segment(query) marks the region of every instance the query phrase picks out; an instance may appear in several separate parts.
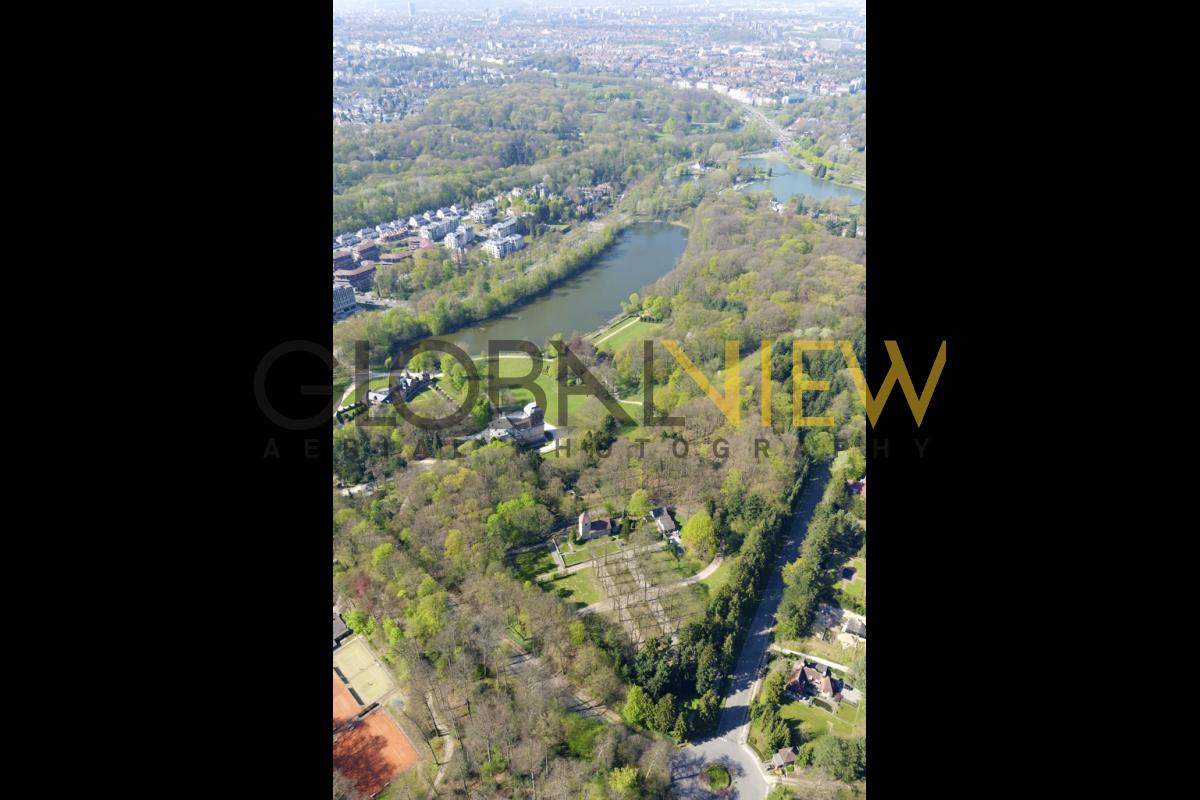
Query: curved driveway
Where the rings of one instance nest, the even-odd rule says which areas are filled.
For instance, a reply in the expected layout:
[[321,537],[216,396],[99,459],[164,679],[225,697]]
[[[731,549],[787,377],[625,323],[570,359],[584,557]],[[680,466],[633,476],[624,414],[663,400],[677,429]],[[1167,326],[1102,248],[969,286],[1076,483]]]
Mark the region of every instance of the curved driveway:
[[776,611],[783,593],[782,564],[797,559],[801,542],[814,510],[820,500],[829,477],[829,464],[813,465],[808,482],[798,502],[775,569],[770,576],[730,680],[716,735],[706,740],[690,743],[679,752],[672,762],[672,796],[684,800],[713,797],[698,781],[700,769],[704,764],[714,761],[725,763],[734,778],[731,797],[737,800],[763,800],[773,779],[769,779],[761,766],[761,762],[745,742],[748,731],[749,704],[760,664],[764,663],[771,641]]

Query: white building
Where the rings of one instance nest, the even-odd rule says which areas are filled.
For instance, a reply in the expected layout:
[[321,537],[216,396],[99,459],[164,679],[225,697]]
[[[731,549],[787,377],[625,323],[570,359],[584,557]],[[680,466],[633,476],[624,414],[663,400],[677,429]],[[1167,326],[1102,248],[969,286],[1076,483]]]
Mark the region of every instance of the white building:
[[517,234],[495,239],[490,239],[483,244],[483,249],[493,257],[499,259],[503,258],[510,253],[524,248],[523,237]]
[[351,315],[357,309],[354,291],[350,285],[338,284],[333,284],[333,315],[336,319]]

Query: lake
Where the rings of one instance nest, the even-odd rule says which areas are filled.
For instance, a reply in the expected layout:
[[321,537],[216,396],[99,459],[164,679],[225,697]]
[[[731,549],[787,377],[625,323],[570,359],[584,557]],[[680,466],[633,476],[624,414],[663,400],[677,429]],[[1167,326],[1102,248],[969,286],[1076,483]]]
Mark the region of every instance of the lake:
[[506,339],[523,339],[541,346],[548,337],[557,333],[569,338],[572,333],[587,333],[599,327],[619,313],[621,304],[634,292],[639,292],[673,269],[686,248],[687,232],[683,227],[659,222],[633,224],[619,234],[617,241],[583,272],[558,284],[547,293],[506,315],[438,338],[452,341],[471,355],[485,354],[489,340]]
[[743,158],[740,162],[750,167],[769,168],[773,169],[773,176],[765,181],[754,181],[753,189],[760,190],[764,182],[779,202],[785,202],[793,196],[799,194],[820,200],[838,196],[850,198],[850,205],[857,205],[866,194],[863,190],[817,179],[807,172],[792,167],[782,158],[772,156]]

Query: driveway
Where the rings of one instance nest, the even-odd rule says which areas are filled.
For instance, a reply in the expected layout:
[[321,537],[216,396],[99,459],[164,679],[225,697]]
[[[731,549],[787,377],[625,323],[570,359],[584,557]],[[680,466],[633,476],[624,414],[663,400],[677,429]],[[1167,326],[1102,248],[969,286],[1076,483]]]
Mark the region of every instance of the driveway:
[[782,564],[796,559],[809,522],[829,478],[829,466],[824,464],[814,467],[797,505],[774,571],[769,578],[729,682],[727,693],[715,737],[687,745],[673,761],[671,794],[677,798],[712,797],[699,782],[699,770],[706,762],[719,761],[727,766],[734,778],[731,796],[740,800],[763,800],[775,779],[767,777],[761,766],[761,762],[745,742],[748,734],[749,706],[760,664],[764,663],[772,637],[776,611],[783,593]]

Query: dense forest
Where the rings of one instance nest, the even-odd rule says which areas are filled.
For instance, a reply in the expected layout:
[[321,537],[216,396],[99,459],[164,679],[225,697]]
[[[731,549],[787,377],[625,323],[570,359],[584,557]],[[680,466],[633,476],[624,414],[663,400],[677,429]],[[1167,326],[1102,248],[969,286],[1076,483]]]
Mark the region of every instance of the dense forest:
[[[781,532],[812,464],[848,450],[861,456],[865,427],[862,408],[837,351],[806,354],[805,372],[832,382],[830,391],[805,394],[804,414],[833,416],[833,428],[792,427],[792,343],[795,338],[848,339],[863,361],[865,242],[833,235],[792,204],[776,212],[766,194],[729,191],[704,193],[694,210],[678,209],[692,231],[681,263],[638,302],[665,325],[655,338],[672,338],[707,376],[723,368],[723,340],[737,340],[742,362],[742,423],[734,427],[657,343],[652,389],[658,410],[684,419],[679,427],[637,428],[646,446],[637,446],[593,398],[572,417],[572,435],[605,444],[542,457],[502,443],[462,445],[455,458],[420,467],[409,460],[432,434],[400,421],[369,428],[349,422],[334,433],[342,477],[394,477],[371,497],[334,495],[334,590],[351,628],[368,638],[393,667],[411,699],[412,725],[431,738],[434,713],[449,723],[458,746],[448,775],[450,791],[493,796],[593,797],[626,800],[666,796],[671,743],[710,729],[720,711],[723,678],[730,672],[766,578],[775,566]],[[653,639],[637,645],[603,614],[578,615],[525,569],[521,550],[540,543],[586,508],[643,509],[648,498],[686,513],[683,541],[692,555],[707,558],[718,549],[737,558],[730,578],[679,631],[677,640]],[[507,668],[514,645],[527,649],[581,691],[621,712],[624,725],[570,714],[560,697],[528,684]],[[845,519],[859,510],[831,492],[825,511],[813,523],[807,563],[830,564],[835,555],[862,545]],[[640,392],[642,345],[633,341],[611,356],[575,338],[569,346],[590,366],[607,371],[624,391]],[[760,366],[757,352],[763,339],[771,341],[771,427],[759,428]],[[397,784],[414,799],[424,789],[415,770]],[[842,454],[835,463],[840,476],[859,470],[860,459]],[[641,202],[671,202],[648,187]],[[756,455],[755,439],[768,440],[767,456]],[[790,609],[802,603],[791,580]],[[670,446],[685,443],[686,457],[677,457]]]
[[[387,311],[357,315],[334,326],[335,374],[344,378],[352,367],[355,341],[370,342],[372,363],[378,365],[406,345],[430,335],[440,335],[504,311],[588,266],[612,241],[630,215],[659,219],[677,216],[732,182],[740,149],[760,146],[767,139],[759,128],[740,128],[728,102],[702,93],[680,91],[634,83],[567,88],[533,82],[496,89],[465,89],[435,94],[422,114],[394,123],[366,128],[335,128],[334,232],[394,219],[453,202],[467,203],[542,181],[553,193],[569,197],[580,187],[610,182],[616,207],[605,216],[603,230],[585,240],[547,229],[548,223],[569,221],[575,217],[555,201],[527,204],[532,247],[498,263],[472,250],[464,264],[453,264],[440,246],[418,254],[406,265],[403,283],[396,268],[381,267],[376,283],[383,296],[401,297],[405,304]],[[720,167],[700,181],[677,186],[664,175],[682,162],[705,159]]]

